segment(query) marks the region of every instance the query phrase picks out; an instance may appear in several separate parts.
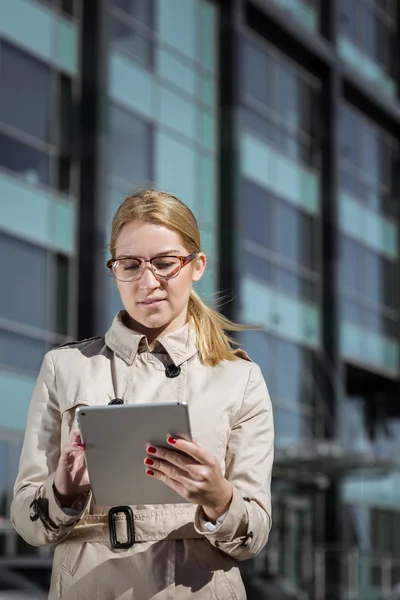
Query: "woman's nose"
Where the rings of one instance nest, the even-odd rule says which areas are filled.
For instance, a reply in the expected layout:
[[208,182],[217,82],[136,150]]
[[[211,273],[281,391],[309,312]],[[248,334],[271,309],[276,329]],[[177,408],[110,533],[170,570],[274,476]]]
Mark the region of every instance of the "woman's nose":
[[140,288],[144,289],[151,288],[159,287],[160,283],[156,277],[155,276],[150,266],[151,265],[146,265],[144,269],[144,271],[140,279]]

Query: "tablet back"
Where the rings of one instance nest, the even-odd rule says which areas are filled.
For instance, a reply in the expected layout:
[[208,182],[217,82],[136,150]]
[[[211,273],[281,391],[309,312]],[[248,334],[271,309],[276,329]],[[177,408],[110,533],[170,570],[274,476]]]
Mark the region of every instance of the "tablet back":
[[85,448],[85,456],[95,504],[103,506],[132,505],[176,503],[187,502],[165,484],[146,475],[143,460],[147,457],[146,448],[148,444],[171,448],[166,442],[168,435],[191,439],[191,434],[188,407],[185,403],[154,403],[148,404],[114,405],[83,407],[77,408],[77,418]]

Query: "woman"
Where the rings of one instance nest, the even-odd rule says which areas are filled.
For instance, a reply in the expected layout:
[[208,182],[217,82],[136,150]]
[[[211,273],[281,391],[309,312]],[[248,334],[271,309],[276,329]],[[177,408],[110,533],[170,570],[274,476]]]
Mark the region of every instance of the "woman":
[[[233,349],[225,331],[241,329],[205,305],[192,289],[193,282],[199,281],[206,267],[206,257],[201,251],[199,229],[191,210],[175,197],[155,190],[144,190],[126,199],[118,209],[112,224],[109,267],[113,273],[125,310],[119,313],[105,336],[67,344],[46,353],[30,404],[26,432],[12,506],[12,520],[21,537],[34,546],[56,544],[49,599],[88,600],[129,600],[244,599],[246,595],[236,562],[255,556],[266,544],[271,524],[270,482],[273,456],[273,424],[270,398],[259,367],[250,361],[243,351]],[[185,401],[189,405],[194,441],[168,439],[170,450],[150,447],[143,448],[143,467],[149,477],[155,477],[178,492],[189,504],[132,506],[136,541],[129,549],[116,549],[111,542],[107,516],[110,507],[96,506],[92,500],[82,445],[76,428],[75,413],[77,406],[107,404],[116,397],[127,403],[161,401]],[[126,522],[118,521],[122,532]]]

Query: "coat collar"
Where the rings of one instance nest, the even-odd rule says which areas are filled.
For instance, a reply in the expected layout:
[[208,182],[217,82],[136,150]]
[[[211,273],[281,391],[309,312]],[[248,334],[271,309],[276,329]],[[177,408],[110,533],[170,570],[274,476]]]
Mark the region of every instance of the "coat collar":
[[[112,324],[105,337],[106,345],[118,356],[130,365],[134,362],[136,355],[142,351],[149,349],[146,336],[128,328],[124,322],[127,316],[126,311],[120,311],[115,317]],[[166,352],[170,357],[175,366],[179,366],[197,353],[196,337],[192,327],[187,323],[182,327],[159,337],[156,344],[155,352]]]

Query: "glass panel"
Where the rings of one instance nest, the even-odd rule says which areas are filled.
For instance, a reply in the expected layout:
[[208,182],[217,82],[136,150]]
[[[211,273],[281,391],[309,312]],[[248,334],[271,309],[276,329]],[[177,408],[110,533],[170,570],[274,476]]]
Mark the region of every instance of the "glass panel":
[[274,248],[272,236],[272,228],[271,226],[273,222],[272,215],[274,201],[266,190],[246,180],[242,180],[242,187],[240,205],[240,216],[239,223],[242,236],[247,239],[267,248]]
[[180,133],[194,140],[196,139],[196,108],[194,102],[188,101],[178,94],[174,93],[165,87],[161,87],[160,108],[160,114],[162,123],[174,129]]
[[29,184],[38,184],[49,185],[49,159],[48,155],[5,135],[0,134],[0,165],[17,173]]
[[69,261],[67,257],[58,254],[55,258],[54,298],[54,303],[55,321],[52,328],[58,333],[64,335],[68,334],[68,303],[69,289],[68,281],[69,273]]
[[272,95],[271,92],[271,72],[268,54],[255,43],[245,40],[244,44],[243,59],[243,74],[244,80],[243,84],[244,92],[265,106],[271,106]]
[[[277,397],[286,403],[297,407],[301,402],[301,398],[303,392],[302,388],[307,380],[308,373],[304,372],[304,365],[302,365],[301,347],[279,339],[278,344],[278,356],[273,359],[274,366],[277,376]],[[290,377],[287,376],[290,372]]]
[[271,339],[269,335],[262,331],[244,331],[239,334],[238,338],[240,343],[253,361],[259,365],[263,372],[264,376],[267,381],[267,385],[271,386],[270,367],[269,357],[272,348]]
[[364,287],[364,294],[370,299],[376,302],[381,302],[382,282],[382,270],[380,257],[375,253],[365,249],[363,249],[364,267],[363,271]]
[[109,156],[111,173],[129,183],[136,185],[145,180],[151,180],[151,129],[149,125],[130,114],[114,106],[110,106],[110,133]]
[[157,185],[182,199],[196,214],[197,198],[198,191],[196,183],[196,160],[197,156],[195,150],[191,145],[183,143],[171,136],[159,131],[156,140],[156,177]]
[[[296,72],[287,65],[284,67],[280,65],[277,71],[278,81],[278,98],[277,111],[285,124],[295,127],[298,126],[299,106],[299,87]],[[258,73],[256,71],[254,76],[258,77]]]
[[151,41],[140,34],[118,18],[112,18],[110,26],[111,32],[111,40],[115,47],[122,51],[127,53],[142,61],[146,65],[152,65],[153,59],[153,47]]
[[300,214],[297,209],[283,202],[279,202],[278,207],[279,214],[278,223],[279,232],[278,235],[278,253],[296,263],[299,263],[300,235]]
[[279,270],[273,264],[261,257],[245,250],[241,250],[240,255],[240,271],[257,279],[265,283],[274,283],[277,277],[276,273]]
[[21,51],[3,42],[0,59],[1,86],[0,105],[0,119],[10,125],[44,141],[49,141],[50,135],[51,100],[51,72],[49,67]]
[[350,239],[342,237],[340,245],[341,247],[341,261],[340,265],[341,283],[341,288],[352,292],[356,291],[362,294],[362,273],[361,250],[359,245]]
[[33,372],[38,372],[44,355],[46,351],[46,344],[45,342],[7,331],[0,330],[0,364],[8,367],[12,367]]
[[[47,271],[46,264],[46,250],[4,235],[0,234],[0,256],[8,257],[3,263],[2,279],[8,284],[2,286],[2,292],[0,296],[0,317],[23,323],[44,329],[46,325],[46,275]],[[29,298],[29,310],[27,310],[27,298]]]
[[154,27],[153,26],[154,14],[154,0],[112,0],[113,4],[117,7],[126,12],[136,20],[140,22],[150,28]]
[[192,1],[188,2],[180,0],[168,0],[167,2],[163,1],[159,3],[159,13],[158,17],[160,38],[193,60],[196,60],[197,18],[197,2]]
[[276,441],[276,445],[279,446],[290,445],[301,441],[303,436],[302,434],[304,429],[303,418],[299,413],[283,409],[279,405],[275,405],[274,410],[274,421]]
[[192,67],[179,58],[173,55],[167,50],[160,48],[158,56],[158,69],[161,76],[167,79],[187,92],[193,95],[196,95],[196,72]]
[[340,154],[353,164],[357,164],[357,156],[358,152],[357,147],[357,121],[352,112],[346,108],[342,106],[339,115],[339,134]]

